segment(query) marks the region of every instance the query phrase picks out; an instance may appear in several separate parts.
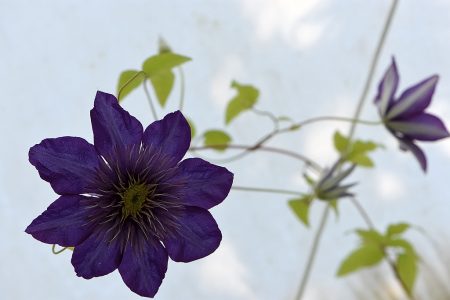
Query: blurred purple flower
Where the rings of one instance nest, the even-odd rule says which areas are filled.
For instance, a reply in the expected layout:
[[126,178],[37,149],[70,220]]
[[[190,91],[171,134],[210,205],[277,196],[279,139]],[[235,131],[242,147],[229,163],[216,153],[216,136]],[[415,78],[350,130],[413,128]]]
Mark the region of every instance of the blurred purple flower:
[[379,113],[386,128],[396,137],[400,144],[400,148],[405,151],[411,151],[418,161],[423,171],[426,172],[427,168],[427,162],[425,154],[415,143],[416,140],[423,141],[436,141],[448,137],[449,133],[444,124],[439,118],[424,111],[430,105],[438,80],[438,76],[434,75],[414,85],[407,89],[397,98],[394,97],[398,86],[399,77],[394,57],[391,64],[386,72],[378,87],[378,93],[374,102],[378,107]]
[[234,177],[227,169],[209,163],[199,158],[182,159],[190,145],[190,127],[180,111],[166,115],[163,119],[150,124],[144,131],[141,123],[121,107],[113,95],[97,92],[91,118],[94,137],[94,146],[79,137],[64,137],[44,140],[30,149],[29,160],[38,170],[41,178],[49,182],[56,193],[62,195],[26,228],[26,232],[44,243],[75,247],[71,260],[77,275],[87,279],[108,274],[117,269],[126,285],[134,292],[142,296],[153,297],[157,292],[167,269],[168,257],[177,262],[188,262],[207,256],[217,249],[222,238],[220,230],[208,209],[222,202],[228,194]]

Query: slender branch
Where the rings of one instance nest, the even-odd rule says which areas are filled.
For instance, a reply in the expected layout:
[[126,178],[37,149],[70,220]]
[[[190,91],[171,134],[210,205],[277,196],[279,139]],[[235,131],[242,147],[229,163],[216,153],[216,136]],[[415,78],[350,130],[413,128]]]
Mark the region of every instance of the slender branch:
[[279,121],[276,116],[272,113],[268,111],[266,111],[260,110],[254,107],[250,110],[253,112],[258,115],[264,116],[269,118],[273,123],[274,127],[274,131],[277,131],[279,128]]
[[255,148],[254,146],[245,145],[227,144],[229,145],[223,144],[225,145],[215,145],[207,146],[191,147],[188,151],[198,151],[217,148],[218,147],[226,147],[232,149],[243,149],[249,152],[259,150],[257,151],[262,151],[275,153],[291,157],[301,161],[305,163],[320,172],[321,168],[317,163],[310,159],[298,153],[283,149],[279,148],[264,146],[259,146]]
[[152,98],[146,84],[146,81],[143,82],[143,86],[148,102],[150,107],[154,118],[156,120],[158,120],[158,116],[157,116],[155,108],[153,104]]
[[[355,121],[359,119],[369,89],[373,79],[373,75],[382,49],[384,45],[385,40],[393,19],[398,1],[399,0],[394,0],[391,6],[380,37],[374,54],[372,58],[371,63],[367,77],[359,100],[357,106],[349,132],[349,140],[352,140],[355,132],[356,126],[359,122]],[[299,291],[296,299],[300,300],[303,294],[306,284],[308,278],[312,268],[312,261],[309,261],[307,267],[304,272],[301,283]],[[314,241],[312,251],[315,251],[310,253],[310,259],[313,260],[318,247]],[[328,214],[324,213],[323,219],[321,223],[321,227],[325,225]],[[318,228],[320,229],[316,234],[316,238],[321,235],[322,228]],[[397,270],[393,264],[394,269],[397,279],[399,279]],[[403,289],[404,287],[404,283],[400,280],[399,280],[402,284]]]
[[179,110],[181,111],[183,110],[185,94],[185,82],[184,73],[181,67],[178,68],[180,79],[180,93]]
[[364,120],[353,118],[348,117],[330,116],[318,116],[320,117],[315,117],[299,122],[295,123],[289,127],[281,130],[281,132],[290,131],[294,128],[303,127],[303,126],[319,122],[326,121],[331,121],[350,122],[365,125],[379,125],[383,123],[380,121],[374,121]]
[[146,73],[143,71],[139,71],[133,76],[121,87],[120,88],[117,94],[117,98],[119,101],[121,94],[125,88],[139,76],[143,75],[145,79],[146,77]]
[[300,196],[303,194],[302,193],[295,191],[279,189],[263,188],[251,187],[237,186],[233,185],[231,188],[231,189],[240,191],[257,192],[269,193],[282,194],[298,196]]
[[[361,114],[363,106],[365,101],[372,82],[376,66],[377,66],[380,54],[385,42],[388,33],[392,23],[398,3],[398,0],[393,0],[380,37],[374,54],[372,59],[367,77],[359,100],[357,106],[354,116],[354,119],[358,119]],[[353,136],[356,128],[356,124],[357,123],[353,122],[350,128],[349,134],[350,140]]]
[[310,250],[307,262],[301,281],[299,288],[296,295],[295,299],[299,300],[302,299],[313,265],[319,247],[320,239],[324,230],[329,213],[330,209],[330,205],[327,204],[323,212],[321,219],[320,224],[314,237],[313,243]]

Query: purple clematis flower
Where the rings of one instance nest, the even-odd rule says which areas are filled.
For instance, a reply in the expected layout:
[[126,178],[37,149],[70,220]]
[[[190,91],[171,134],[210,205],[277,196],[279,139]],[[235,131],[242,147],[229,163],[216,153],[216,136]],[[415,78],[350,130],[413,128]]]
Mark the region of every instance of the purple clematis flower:
[[400,148],[405,151],[411,151],[418,161],[424,173],[427,168],[427,162],[425,154],[415,143],[416,140],[423,141],[436,141],[448,137],[449,133],[444,124],[439,118],[424,111],[430,105],[438,80],[438,76],[434,75],[418,83],[407,89],[397,98],[394,96],[398,87],[399,77],[395,61],[393,57],[391,65],[386,72],[378,87],[378,93],[374,101],[378,108],[380,115],[385,126],[397,139],[400,144]]
[[60,197],[29,225],[25,231],[41,242],[75,247],[71,261],[78,276],[88,279],[110,273],[117,269],[126,285],[134,292],[145,297],[155,297],[167,270],[168,257],[177,262],[188,262],[205,257],[218,249],[222,236],[217,224],[208,209],[222,202],[228,194],[233,180],[233,174],[223,167],[217,166],[198,158],[182,159],[190,146],[190,127],[180,111],[176,111],[149,125],[144,131],[140,122],[121,107],[113,95],[97,92],[91,118],[94,137],[94,146],[80,137],[63,137],[45,140],[29,149],[29,160],[37,169],[42,179],[47,180]]

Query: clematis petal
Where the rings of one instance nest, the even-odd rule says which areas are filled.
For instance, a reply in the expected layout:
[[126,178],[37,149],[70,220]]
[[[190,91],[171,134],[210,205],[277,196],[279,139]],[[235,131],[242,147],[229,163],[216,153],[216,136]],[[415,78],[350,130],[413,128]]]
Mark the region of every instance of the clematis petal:
[[179,162],[183,157],[187,151],[190,145],[191,133],[189,124],[180,111],[175,111],[175,112],[167,114],[162,120],[156,121],[149,125],[145,130],[143,138],[143,144],[154,148],[158,148],[162,150],[162,152],[173,158],[175,163]]
[[178,166],[180,173],[178,176],[181,182],[185,183],[185,188],[181,197],[183,204],[190,206],[195,206],[208,209],[222,202],[227,196],[230,190],[233,180],[233,174],[223,167],[217,166],[199,158],[190,158],[182,161]]
[[89,186],[95,174],[95,170],[99,163],[99,157],[94,147],[82,138],[74,137],[61,137],[52,139],[45,139],[40,143],[30,148],[29,153],[29,160],[31,164],[35,166],[38,171],[41,178],[50,183],[55,192],[59,194],[82,194],[90,191]]
[[90,113],[92,126],[94,135],[94,144],[99,153],[104,156],[107,160],[110,159],[111,152],[118,148],[140,144],[142,137],[143,128],[140,122],[121,107],[118,102],[115,96],[98,91],[95,99],[94,106]]
[[107,229],[101,228],[102,227],[94,229],[96,230],[82,243],[74,249],[71,261],[77,275],[86,279],[106,275],[114,271],[119,265],[122,259],[122,253],[120,247],[120,239],[117,238],[110,242],[108,239],[109,237],[106,233]]
[[392,58],[392,62],[390,66],[384,75],[382,80],[379,84],[378,89],[378,93],[376,97],[374,103],[378,106],[381,117],[385,115],[388,108],[392,105],[395,93],[398,86],[399,78],[395,60],[396,59]]
[[216,250],[221,242],[222,236],[217,224],[212,216],[207,210],[196,207],[186,207],[184,215],[179,218],[179,228],[177,234],[172,234],[164,238],[163,241],[166,248],[171,259],[177,262],[188,262],[202,258],[210,254]]
[[390,121],[385,124],[390,128],[395,131],[400,132],[406,136],[414,140],[433,141],[449,137],[449,133],[446,128],[444,124],[440,119],[433,115],[424,113],[403,120],[395,121]]
[[160,286],[167,270],[168,259],[168,255],[166,250],[158,240],[151,238],[145,241],[146,244],[142,247],[133,247],[131,243],[128,243],[124,252],[122,261],[119,267],[119,271],[122,278],[126,285],[134,292],[143,297],[154,297]]
[[427,170],[427,161],[426,157],[424,153],[412,140],[404,138],[400,139],[399,140],[400,144],[400,148],[404,151],[410,151],[415,157],[419,163],[423,171],[426,172]]
[[91,227],[86,226],[86,216],[85,211],[80,203],[81,200],[88,198],[80,195],[63,195],[55,201],[39,216],[26,228],[25,232],[32,235],[33,237],[42,242],[50,244],[57,244],[65,247],[72,246],[76,246],[83,242],[91,232]]
[[430,103],[435,90],[435,88],[439,78],[437,75],[434,75],[405,90],[397,101],[392,105],[387,113],[386,117],[387,119],[402,118],[407,118],[414,115],[419,114],[424,111],[426,107],[428,107]]

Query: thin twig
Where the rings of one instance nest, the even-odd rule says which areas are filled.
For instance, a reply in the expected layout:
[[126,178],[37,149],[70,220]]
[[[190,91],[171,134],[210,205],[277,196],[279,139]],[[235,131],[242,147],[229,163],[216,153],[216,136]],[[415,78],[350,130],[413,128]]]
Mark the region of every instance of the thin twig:
[[144,81],[143,84],[144,91],[145,93],[150,107],[154,118],[156,120],[158,120],[157,114],[155,108],[153,104],[152,98],[146,84],[146,81]]
[[301,193],[296,191],[280,189],[262,188],[254,187],[250,187],[238,186],[234,185],[230,188],[233,190],[243,191],[256,192],[272,193],[279,194],[284,194],[289,195],[300,196],[303,194]]
[[[311,247],[307,261],[307,264],[305,268],[304,273],[309,275],[311,272],[316,255],[319,247],[320,239],[324,230],[330,209],[330,205],[326,205],[323,212],[321,219],[320,224],[314,237],[313,243]],[[301,282],[298,290],[295,299],[301,299],[305,291],[309,277],[310,276],[302,276]]]

